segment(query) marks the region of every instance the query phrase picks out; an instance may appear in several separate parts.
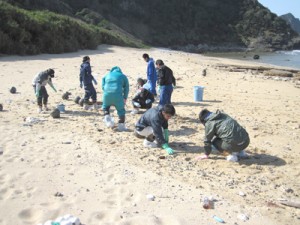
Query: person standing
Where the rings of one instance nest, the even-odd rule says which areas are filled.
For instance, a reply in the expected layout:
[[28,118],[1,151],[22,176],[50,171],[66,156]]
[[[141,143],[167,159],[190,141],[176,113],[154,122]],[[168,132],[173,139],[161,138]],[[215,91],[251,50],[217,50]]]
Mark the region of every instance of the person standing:
[[156,89],[157,75],[155,67],[153,58],[150,58],[148,54],[144,53],[143,55],[143,59],[147,62],[147,82],[149,83],[150,87],[149,91],[155,96],[157,96]]
[[103,99],[103,103],[102,108],[104,112],[104,120],[108,125],[112,119],[109,111],[111,106],[115,106],[119,119],[118,123],[118,127],[119,131],[126,131],[125,122],[125,106],[129,91],[129,84],[127,76],[123,74],[119,67],[116,66],[111,69],[109,73],[103,77],[102,81]]
[[36,75],[34,78],[32,83],[36,97],[37,97],[38,111],[40,114],[43,110],[43,106],[42,108],[43,104],[44,106],[45,111],[48,111],[48,98],[49,96],[47,92],[46,85],[47,84],[49,84],[52,89],[56,92],[57,92],[52,82],[52,78],[54,78],[54,73],[56,72],[52,69],[48,69],[45,71],[43,71],[37,74]]
[[157,82],[159,87],[160,97],[159,104],[160,106],[164,106],[166,104],[171,104],[171,97],[173,90],[173,85],[175,88],[176,84],[176,81],[174,75],[173,77],[173,72],[169,67],[165,66],[163,61],[159,59],[159,60],[156,61],[156,65],[158,70],[158,82]]
[[140,138],[144,138],[145,136],[144,142],[144,146],[150,148],[154,148],[160,146],[169,154],[173,154],[173,149],[169,147],[169,137],[168,122],[175,114],[175,110],[174,106],[170,104],[166,104],[161,108],[155,107],[157,108],[152,108],[146,111],[138,121],[135,126],[135,135]]
[[92,82],[94,82],[95,85],[97,85],[97,81],[95,79],[92,74],[90,63],[90,57],[88,56],[84,56],[80,68],[80,74],[79,78],[80,82],[80,88],[84,87],[85,94],[84,97],[84,103],[83,108],[88,110],[89,100],[91,97],[92,101],[95,111],[97,108],[97,94]]
[[227,156],[227,160],[232,161],[238,161],[239,156],[242,158],[247,156],[244,149],[248,147],[250,140],[249,136],[246,130],[235,120],[228,115],[219,111],[215,113],[211,112],[207,109],[203,109],[199,114],[199,119],[201,123],[205,126],[205,131],[204,146],[205,154],[199,157],[201,159],[208,159],[213,147],[223,154],[230,154]]

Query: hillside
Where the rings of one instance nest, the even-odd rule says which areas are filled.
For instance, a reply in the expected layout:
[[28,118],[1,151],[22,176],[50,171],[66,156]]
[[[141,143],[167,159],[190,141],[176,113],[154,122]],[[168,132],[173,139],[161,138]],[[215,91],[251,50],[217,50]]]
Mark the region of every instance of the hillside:
[[[44,32],[51,32],[51,37],[55,36],[61,46],[57,52],[70,51],[82,48],[87,48],[86,44],[82,43],[80,33],[84,33],[92,40],[88,48],[92,48],[101,43],[134,46],[143,46],[143,43],[154,46],[174,48],[197,52],[212,50],[220,51],[237,50],[270,50],[290,49],[300,45],[299,35],[282,19],[269,11],[255,0],[188,0],[184,1],[178,0],[161,1],[157,0],[148,1],[142,0],[84,0],[54,0],[50,1],[36,0],[5,0],[10,4],[14,5],[13,10],[9,12],[11,16],[0,19],[6,22],[5,30],[1,27],[0,37],[4,42],[0,51],[7,46],[6,42],[14,43],[15,37],[9,31],[18,27],[20,32],[29,33],[23,42],[22,49],[30,45],[37,46],[36,37],[40,33],[31,31],[28,26],[18,19],[18,14],[28,19],[24,21],[34,21],[35,26],[41,27],[45,26]],[[40,52],[53,52],[54,44],[44,48],[38,45]],[[32,19],[36,13],[45,14],[43,22]],[[74,29],[71,33],[69,28],[64,27],[67,20]],[[60,21],[59,29],[51,18],[55,16],[55,21]],[[13,54],[17,52],[6,49],[3,53]],[[47,38],[38,36],[40,41],[47,42]],[[24,54],[31,53],[35,54],[39,51],[30,52],[25,49]],[[74,44],[68,44],[71,35]],[[75,27],[82,31],[77,33]],[[1,8],[8,5],[2,3]],[[85,29],[89,30],[86,34]]]
[[300,21],[299,19],[294,17],[291,13],[286,14],[281,16],[279,16],[287,22],[287,24],[289,24],[293,30],[299,34],[300,34]]

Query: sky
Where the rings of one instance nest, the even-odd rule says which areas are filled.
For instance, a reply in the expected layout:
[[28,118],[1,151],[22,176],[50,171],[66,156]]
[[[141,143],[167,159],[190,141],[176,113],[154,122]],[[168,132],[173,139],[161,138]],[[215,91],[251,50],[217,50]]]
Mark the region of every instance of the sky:
[[284,14],[291,13],[297,18],[300,19],[300,0],[258,0],[258,2],[265,6],[267,9],[268,7],[270,11],[280,16]]

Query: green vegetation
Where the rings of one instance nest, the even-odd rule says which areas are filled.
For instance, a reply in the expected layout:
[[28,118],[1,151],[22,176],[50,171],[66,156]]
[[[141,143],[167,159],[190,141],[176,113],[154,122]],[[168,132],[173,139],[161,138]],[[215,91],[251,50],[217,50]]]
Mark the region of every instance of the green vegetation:
[[23,54],[56,53],[75,51],[79,49],[93,49],[100,44],[108,44],[137,47],[145,47],[144,43],[154,46],[171,47],[185,49],[185,46],[192,46],[191,51],[198,51],[197,46],[215,46],[225,50],[227,48],[266,50],[289,49],[300,46],[300,37],[285,22],[260,4],[255,0],[170,0],[166,1],[156,0],[147,1],[133,0],[53,0],[49,1],[39,0],[0,0],[0,53],[9,54]]
[[22,55],[27,54],[52,53],[59,53],[75,51],[79,49],[95,49],[98,45],[103,43],[127,46],[139,47],[143,46],[140,42],[133,38],[127,36],[116,31],[110,31],[84,22],[70,17],[57,14],[47,11],[33,11],[25,10],[1,1],[0,4],[0,52],[3,54],[18,54]]

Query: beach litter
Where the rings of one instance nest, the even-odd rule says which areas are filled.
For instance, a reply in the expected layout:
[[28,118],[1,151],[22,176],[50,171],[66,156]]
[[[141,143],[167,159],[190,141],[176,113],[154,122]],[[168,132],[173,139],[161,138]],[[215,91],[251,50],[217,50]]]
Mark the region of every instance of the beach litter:
[[214,215],[213,217],[217,222],[221,223],[225,223],[225,221],[221,218]]
[[65,215],[61,217],[56,218],[54,221],[50,220],[49,220],[44,223],[40,223],[37,225],[83,225],[80,221],[80,219],[76,217],[69,214],[68,214],[66,215]]
[[280,204],[285,205],[290,207],[299,208],[300,208],[300,201],[293,201],[285,199],[280,199],[278,200]]
[[31,125],[39,123],[45,121],[44,119],[36,118],[32,117],[28,117],[24,120],[25,122],[24,126],[25,125]]
[[249,220],[249,217],[245,214],[240,214],[236,217],[239,219],[245,222],[245,221]]
[[150,201],[154,201],[155,200],[155,196],[151,194],[149,194],[145,197]]

